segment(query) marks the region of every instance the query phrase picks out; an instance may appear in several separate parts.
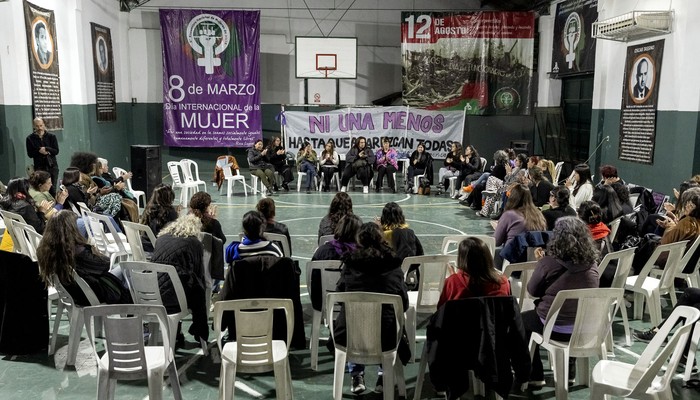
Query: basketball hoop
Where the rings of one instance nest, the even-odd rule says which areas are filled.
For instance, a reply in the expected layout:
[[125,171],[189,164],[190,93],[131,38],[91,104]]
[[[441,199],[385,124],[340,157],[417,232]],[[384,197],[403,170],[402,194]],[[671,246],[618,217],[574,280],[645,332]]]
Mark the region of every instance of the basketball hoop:
[[322,73],[326,79],[328,77],[329,71],[337,71],[337,54],[327,53],[329,54],[316,54],[316,70]]

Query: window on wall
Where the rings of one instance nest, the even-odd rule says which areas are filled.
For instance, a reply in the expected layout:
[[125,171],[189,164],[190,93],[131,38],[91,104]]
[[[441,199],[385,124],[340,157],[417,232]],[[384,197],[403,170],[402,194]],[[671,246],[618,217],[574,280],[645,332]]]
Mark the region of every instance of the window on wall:
[[593,81],[593,74],[588,75],[562,79],[562,105],[566,130],[566,142],[569,147],[568,152],[571,156],[573,164],[582,162],[588,159],[592,109]]

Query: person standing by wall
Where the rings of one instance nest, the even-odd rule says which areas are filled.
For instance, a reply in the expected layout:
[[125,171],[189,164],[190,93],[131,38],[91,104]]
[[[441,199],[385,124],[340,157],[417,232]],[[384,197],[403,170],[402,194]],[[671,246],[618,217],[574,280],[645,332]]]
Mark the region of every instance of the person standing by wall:
[[33,120],[33,132],[26,137],[26,148],[28,157],[33,159],[34,166],[34,170],[42,170],[47,172],[51,175],[52,185],[50,190],[50,194],[55,197],[57,184],[58,170],[59,172],[56,156],[59,152],[59,148],[56,136],[47,131],[44,122],[40,117]]

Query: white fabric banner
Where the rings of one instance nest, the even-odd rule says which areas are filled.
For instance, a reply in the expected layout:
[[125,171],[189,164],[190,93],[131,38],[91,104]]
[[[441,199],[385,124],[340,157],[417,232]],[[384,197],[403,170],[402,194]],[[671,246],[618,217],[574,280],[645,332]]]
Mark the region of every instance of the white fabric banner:
[[366,137],[369,148],[375,150],[381,147],[381,137],[391,138],[391,147],[396,149],[401,157],[408,157],[417,147],[419,143],[423,143],[426,150],[436,159],[444,158],[450,150],[453,141],[461,142],[463,135],[463,111],[435,111],[399,106],[398,107],[350,108],[318,113],[293,111],[285,111],[282,116],[285,134],[285,147],[294,154],[306,140],[311,143],[316,152],[320,155],[327,141],[333,139],[338,154],[345,154],[352,147],[354,140],[361,136]]

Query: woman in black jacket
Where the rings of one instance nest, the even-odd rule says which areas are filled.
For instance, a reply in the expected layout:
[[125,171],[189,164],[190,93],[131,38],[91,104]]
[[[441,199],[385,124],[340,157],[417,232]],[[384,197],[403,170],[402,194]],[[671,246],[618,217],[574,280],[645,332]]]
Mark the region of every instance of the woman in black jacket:
[[[165,226],[178,218],[180,206],[174,208],[173,203],[175,194],[171,186],[164,184],[160,184],[155,187],[141,217],[140,223],[149,226],[156,237]],[[142,238],[142,243],[145,251],[151,253],[153,249],[154,244],[150,243],[150,239],[145,234]]]
[[[196,215],[189,214],[180,217],[162,229],[157,239],[151,261],[157,263],[174,266],[184,289],[188,306],[192,314],[192,324],[188,332],[197,340],[202,339],[208,340],[208,314],[206,309],[205,280],[203,266],[203,246],[196,235],[201,231],[202,223]],[[179,312],[179,305],[169,278],[164,275],[159,277],[159,283],[163,304],[169,313]],[[179,335],[180,326],[178,326],[178,337]]]
[[53,205],[44,200],[39,206],[40,211],[37,211],[37,206],[29,193],[30,184],[27,178],[15,178],[8,182],[6,195],[0,202],[0,206],[3,210],[15,213],[21,215],[27,224],[31,225],[40,234],[44,233],[45,223],[44,212],[49,211]]
[[82,291],[74,281],[72,275],[73,269],[89,285],[101,303],[114,304],[120,304],[131,303],[131,298],[128,290],[124,284],[120,268],[116,267],[110,270],[110,258],[96,252],[86,241],[79,231],[76,222],[76,215],[72,212],[64,209],[55,214],[47,223],[44,235],[37,248],[37,255],[41,279],[48,285],[54,284],[54,274],[71,295],[76,303],[83,306],[90,306]]
[[431,155],[425,151],[425,147],[423,143],[419,143],[415,151],[411,154],[406,178],[407,184],[406,193],[413,193],[414,180],[414,176],[419,175],[426,175],[426,177],[432,184],[432,164],[433,160]]
[[[408,309],[408,297],[401,265],[401,260],[396,257],[394,252],[384,239],[381,229],[376,223],[370,222],[362,225],[358,234],[358,250],[348,254],[343,258],[344,267],[339,281],[336,290],[340,292],[354,292],[359,291],[392,294],[401,296],[404,310]],[[382,313],[382,349],[392,349],[395,345],[395,326],[394,310],[384,309]],[[352,392],[357,394],[365,390],[364,379],[364,365],[348,363],[352,378]],[[334,339],[343,345],[346,341],[346,333],[344,311],[340,311],[335,326]],[[381,371],[376,387],[382,386]]]

